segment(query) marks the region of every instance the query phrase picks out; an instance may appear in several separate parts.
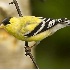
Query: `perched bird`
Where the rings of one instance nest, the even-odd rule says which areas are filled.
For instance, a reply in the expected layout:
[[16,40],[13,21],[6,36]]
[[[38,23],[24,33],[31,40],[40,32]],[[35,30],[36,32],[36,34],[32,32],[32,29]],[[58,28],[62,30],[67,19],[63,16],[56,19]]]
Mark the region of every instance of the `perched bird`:
[[1,22],[4,23],[0,25],[3,26],[5,30],[18,39],[22,40],[23,41],[29,41],[27,42],[31,41],[35,41],[38,42],[51,35],[57,31],[58,30],[67,26],[70,26],[70,20],[69,20],[66,18],[54,19],[41,17],[29,16],[25,16],[21,17],[10,17],[6,18]]

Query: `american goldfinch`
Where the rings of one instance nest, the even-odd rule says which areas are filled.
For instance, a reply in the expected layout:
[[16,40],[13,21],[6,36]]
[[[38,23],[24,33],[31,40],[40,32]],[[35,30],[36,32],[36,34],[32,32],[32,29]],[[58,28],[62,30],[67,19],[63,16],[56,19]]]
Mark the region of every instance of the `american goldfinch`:
[[69,20],[66,18],[54,19],[41,17],[29,16],[24,16],[22,17],[10,17],[6,18],[1,22],[3,23],[2,26],[3,26],[5,30],[18,39],[24,41],[29,41],[27,42],[32,41],[36,41],[36,42],[40,41],[49,36],[56,32],[58,30],[65,27],[70,25],[70,20]]

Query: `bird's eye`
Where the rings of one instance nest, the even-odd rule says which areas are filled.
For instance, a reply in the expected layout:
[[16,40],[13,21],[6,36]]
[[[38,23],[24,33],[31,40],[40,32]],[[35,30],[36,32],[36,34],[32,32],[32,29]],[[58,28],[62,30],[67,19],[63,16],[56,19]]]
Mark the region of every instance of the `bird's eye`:
[[5,18],[2,22],[5,26],[6,25],[11,23],[9,22],[11,18],[12,17],[7,17],[9,18]]

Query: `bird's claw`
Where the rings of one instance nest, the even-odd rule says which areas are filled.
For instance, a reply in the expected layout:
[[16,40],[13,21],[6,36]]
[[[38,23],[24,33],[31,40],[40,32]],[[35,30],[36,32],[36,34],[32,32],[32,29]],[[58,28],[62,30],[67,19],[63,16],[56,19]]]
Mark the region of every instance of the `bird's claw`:
[[25,49],[26,55],[25,53],[26,56],[30,54],[31,52],[31,48],[29,47],[24,47]]

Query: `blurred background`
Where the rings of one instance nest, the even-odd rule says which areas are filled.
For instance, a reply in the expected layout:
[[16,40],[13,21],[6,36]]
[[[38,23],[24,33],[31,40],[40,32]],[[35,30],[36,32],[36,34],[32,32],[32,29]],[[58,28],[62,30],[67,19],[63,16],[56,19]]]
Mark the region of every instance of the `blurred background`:
[[[36,59],[37,63],[38,64],[40,68],[45,68],[43,69],[48,68],[68,68],[66,69],[70,68],[70,27],[65,27],[67,28],[64,28],[58,31],[54,34],[51,36],[47,38],[42,41],[41,42],[36,48],[35,51],[36,55]],[[31,0],[31,5],[32,15],[39,16],[54,18],[61,18],[66,17],[70,19],[70,0],[43,0],[45,1],[41,0],[42,1],[38,0]]]
[[[54,34],[52,36],[50,36],[45,39],[41,41],[41,43],[33,49],[34,52],[33,53],[35,56],[36,61],[40,69],[47,69],[48,68],[49,69],[50,68],[51,69],[51,68],[63,68],[63,69],[66,68],[66,69],[70,68],[70,27],[66,27],[58,31]],[[33,68],[33,64],[30,59],[29,57],[27,57],[24,55],[25,53],[24,53],[24,50],[21,49],[24,49],[23,46],[24,45],[22,41],[20,41],[14,38],[15,38],[8,34],[6,31],[2,29],[0,30],[0,35],[1,37],[0,38],[1,41],[0,42],[1,45],[0,47],[1,50],[0,50],[0,68]],[[21,11],[22,11],[23,15],[33,15],[33,16],[38,16],[39,17],[41,16],[41,17],[48,17],[49,18],[50,17],[50,18],[63,18],[63,17],[66,17],[66,18],[70,19],[70,10],[69,7],[70,7],[70,0],[22,0],[20,1],[20,0],[17,0],[19,4]],[[18,16],[18,15],[15,8],[14,5],[11,6],[8,5],[9,2],[11,2],[12,0],[0,0],[0,20],[3,20],[4,18],[8,16]],[[16,45],[14,45],[14,46],[19,46],[14,49],[14,47],[12,47],[13,46],[13,41],[15,42]],[[5,42],[7,42],[5,46],[3,46]],[[12,46],[9,47],[10,44],[11,44]],[[13,41],[9,41],[13,39]],[[13,10],[11,8],[13,8]],[[5,34],[5,36],[3,36]],[[5,53],[4,51],[6,51]],[[8,41],[7,41],[8,38]],[[3,32],[5,32],[3,33]],[[15,39],[15,41],[14,40]],[[19,43],[19,45],[18,44]],[[32,45],[33,43],[31,45]],[[6,46],[6,45],[8,45]],[[20,46],[22,46],[20,47]],[[15,56],[13,57],[13,56]],[[28,58],[26,59],[26,58]],[[10,60],[8,61],[8,60]],[[19,60],[19,62],[18,61]],[[2,34],[1,33],[2,33]],[[3,42],[3,43],[2,43]],[[9,43],[10,42],[10,43]],[[11,48],[10,47],[11,47]],[[6,54],[7,54],[7,55]],[[21,55],[20,54],[21,54]],[[20,55],[20,56],[19,55]],[[18,58],[18,59],[17,58]],[[17,59],[17,60],[16,59]],[[19,63],[20,62],[20,63]]]

